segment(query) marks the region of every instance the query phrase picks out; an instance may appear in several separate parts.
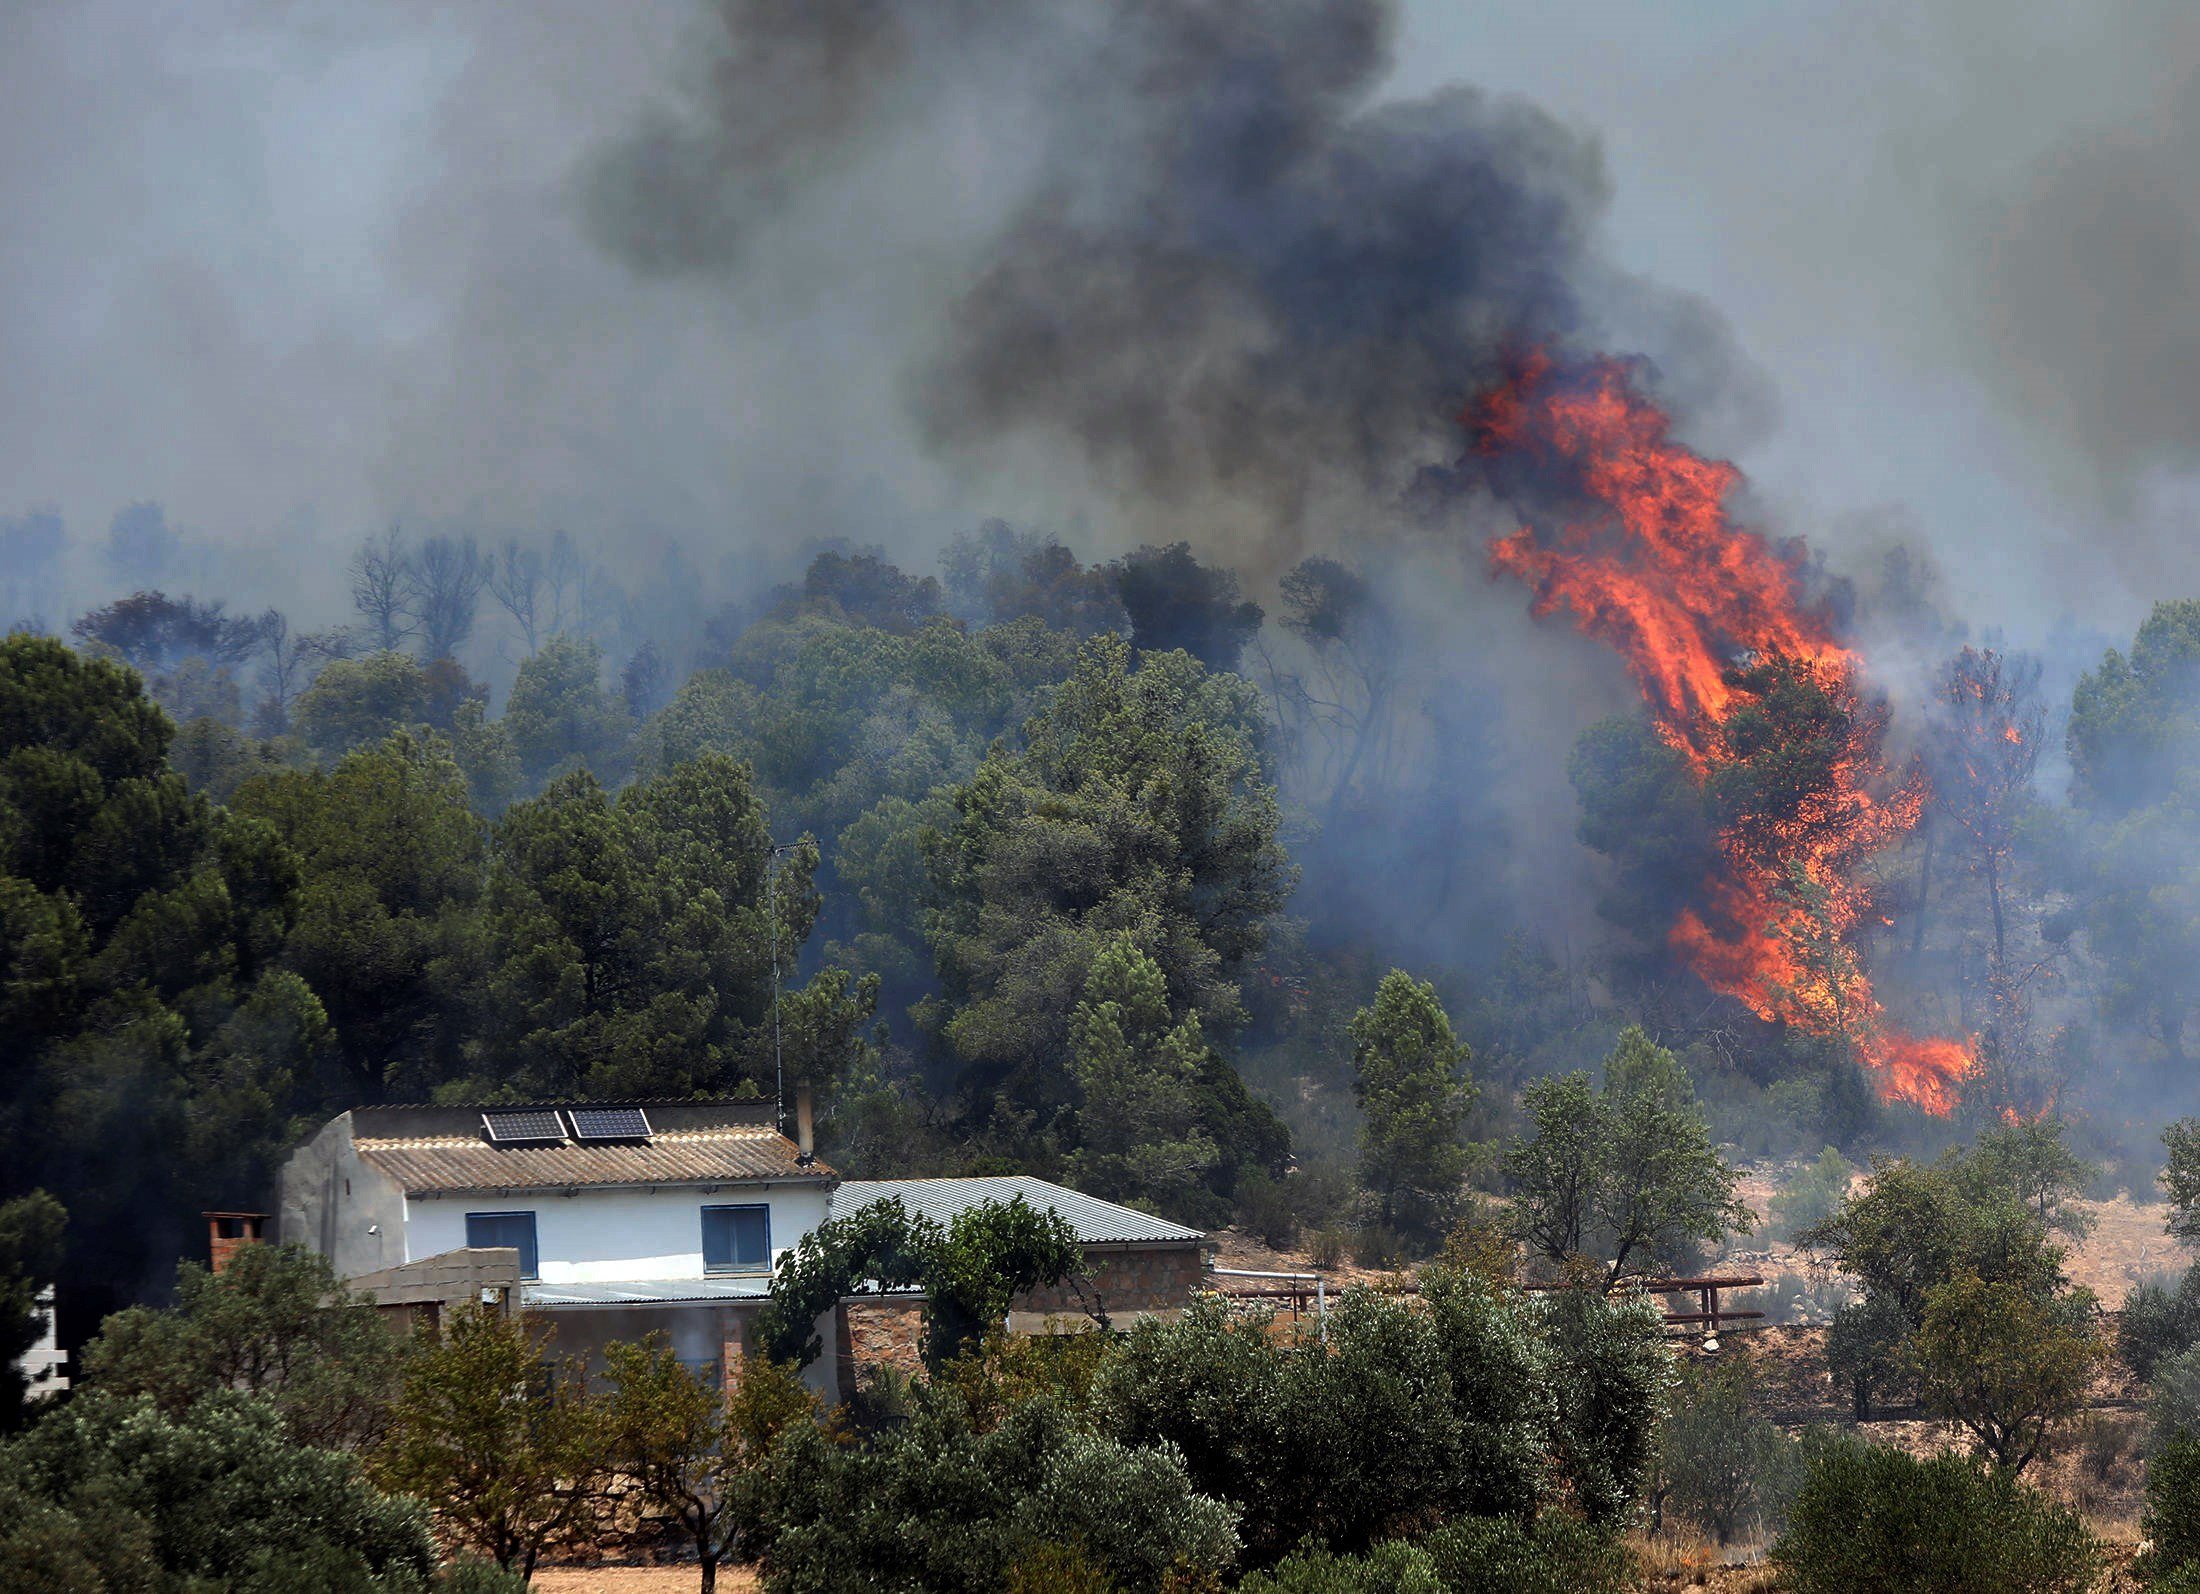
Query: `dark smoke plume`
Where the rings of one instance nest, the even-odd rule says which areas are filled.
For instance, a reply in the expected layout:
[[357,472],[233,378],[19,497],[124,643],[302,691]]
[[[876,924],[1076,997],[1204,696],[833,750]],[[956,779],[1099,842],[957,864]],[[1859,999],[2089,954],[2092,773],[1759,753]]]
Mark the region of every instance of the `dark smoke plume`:
[[884,149],[935,139],[943,164],[955,160],[957,119],[980,106],[992,143],[1019,144],[1020,159],[991,158],[979,179],[1003,190],[936,336],[906,383],[923,435],[955,458],[973,458],[1023,438],[1062,445],[1102,490],[1154,517],[1198,515],[1208,540],[1248,509],[1271,572],[1335,533],[1322,511],[1391,497],[1419,465],[1451,449],[1458,403],[1490,380],[1509,346],[1597,341],[1608,309],[1663,324],[1663,356],[1679,366],[1726,366],[1716,319],[1620,278],[1598,253],[1607,182],[1596,142],[1532,106],[1456,87],[1410,102],[1378,102],[1396,19],[1387,0],[1141,0],[1136,5],[1017,0],[943,4],[901,0],[720,0],[708,72],[678,109],[659,112],[591,167],[584,192],[595,234],[640,271],[739,273],[756,238]]

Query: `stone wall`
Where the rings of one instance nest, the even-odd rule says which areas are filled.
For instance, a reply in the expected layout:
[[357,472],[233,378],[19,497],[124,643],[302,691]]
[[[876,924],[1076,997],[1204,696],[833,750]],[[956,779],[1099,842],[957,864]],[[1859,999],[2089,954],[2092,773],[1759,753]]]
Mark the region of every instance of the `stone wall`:
[[[1029,1292],[1013,1301],[1011,1321],[1018,1332],[1038,1331],[1045,1319],[1083,1319],[1090,1303],[1119,1318],[1130,1313],[1183,1309],[1206,1278],[1203,1245],[1194,1242],[1173,1245],[1092,1247],[1087,1250],[1084,1280]],[[920,1370],[924,1306],[921,1297],[903,1296],[885,1300],[854,1298],[841,1303],[835,1337],[843,1377],[851,1379],[882,1365],[911,1375]]]
[[1082,1315],[1093,1304],[1109,1314],[1180,1309],[1189,1304],[1192,1294],[1206,1279],[1204,1247],[1199,1241],[1175,1244],[1088,1247],[1084,1279],[1029,1292],[1012,1303],[1016,1313]]
[[855,1377],[885,1365],[911,1376],[920,1370],[923,1335],[923,1302],[919,1299],[902,1297],[890,1300],[852,1300],[844,1302],[838,1314],[837,1347],[844,1376]]

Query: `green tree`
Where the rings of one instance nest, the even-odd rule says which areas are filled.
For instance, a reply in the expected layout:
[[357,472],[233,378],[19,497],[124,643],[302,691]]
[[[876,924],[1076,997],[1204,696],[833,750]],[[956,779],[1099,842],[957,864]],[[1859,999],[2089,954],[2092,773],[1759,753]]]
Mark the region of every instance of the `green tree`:
[[771,1284],[772,1303],[757,1320],[758,1344],[767,1357],[806,1366],[823,1351],[814,1323],[844,1296],[917,1287],[924,1291],[927,1332],[924,1353],[927,1366],[936,1369],[977,1342],[1003,1320],[1015,1297],[1037,1287],[1053,1287],[1081,1272],[1084,1258],[1073,1228],[1057,1212],[1033,1207],[1019,1195],[1008,1202],[986,1201],[960,1211],[945,1227],[922,1213],[909,1213],[897,1197],[875,1202],[844,1218],[830,1219],[805,1235],[781,1261]]
[[605,1448],[597,1410],[585,1397],[576,1371],[551,1360],[544,1335],[516,1316],[469,1306],[449,1318],[442,1341],[418,1350],[408,1361],[391,1435],[377,1462],[385,1483],[428,1501],[445,1539],[529,1578],[543,1550],[568,1542],[589,1542],[600,1504]]
[[262,1397],[277,1411],[294,1441],[322,1448],[372,1449],[382,1438],[401,1379],[405,1346],[368,1299],[351,1293],[324,1258],[302,1247],[263,1245],[241,1249],[219,1275],[188,1261],[180,1264],[173,1308],[132,1307],[109,1317],[81,1355],[90,1386],[115,1397],[147,1396],[168,1416],[179,1417],[217,1391],[237,1391]]
[[2148,1583],[2159,1586],[2169,1575],[2200,1563],[2200,1436],[2187,1431],[2170,1437],[2149,1461],[2146,1483],[2146,1505],[2140,1528],[2149,1548],[2141,1564]]
[[563,635],[552,637],[519,667],[501,719],[527,789],[539,790],[562,771],[579,767],[608,783],[624,774],[634,726],[618,696],[602,688],[603,661],[600,647],[591,640]]
[[1949,1453],[1921,1460],[1890,1447],[1847,1442],[1824,1447],[1815,1458],[1791,1508],[1789,1528],[1773,1548],[1783,1585],[1801,1594],[1968,1594],[1984,1588],[2016,1594],[2079,1594],[2092,1587],[2101,1565],[2101,1547],[2078,1516],[2002,1470],[1981,1470],[1966,1458]]
[[[684,1096],[755,1086],[772,1078],[772,957],[788,970],[817,918],[816,849],[805,842],[777,856],[743,766],[713,755],[630,787],[615,801],[584,770],[560,778],[540,796],[511,807],[493,833],[486,905],[489,1024],[485,1042],[498,1079],[541,1095]],[[877,986],[828,968],[788,998],[783,1016],[789,1076],[827,1093],[858,1059]]]
[[2022,1192],[1993,1154],[1980,1159],[1953,1153],[1934,1166],[1898,1159],[1876,1159],[1868,1179],[1829,1218],[1798,1235],[1799,1244],[1833,1260],[1862,1286],[1864,1299],[1837,1316],[1829,1354],[1837,1363],[1837,1375],[1851,1382],[1859,1411],[1868,1408],[1873,1385],[1918,1373],[1911,1341],[1924,1321],[1933,1292],[1964,1274],[2020,1293],[2057,1321],[2080,1322],[2090,1309],[2091,1295],[2070,1289],[2062,1271],[2063,1249],[2051,1242],[2038,1200]]
[[1094,961],[1080,1002],[1070,1017],[1072,1066],[1079,1093],[1070,1176],[1080,1186],[1110,1199],[1143,1201],[1180,1214],[1204,1214],[1212,1200],[1204,1188],[1224,1156],[1203,1124],[1202,1077],[1214,1066],[1195,1013],[1173,1022],[1163,971],[1126,930],[1104,945]]
[[2020,1473],[2038,1454],[2052,1426],[2082,1408],[2089,1377],[2101,1354],[2098,1338],[2078,1314],[2091,1308],[2090,1296],[2051,1302],[2011,1280],[1990,1282],[1964,1272],[1934,1287],[1925,1297],[1925,1310],[1911,1347],[1923,1402],[1930,1412],[1961,1424],[1981,1452],[1998,1466]]
[[1670,1261],[1688,1244],[1715,1244],[1729,1231],[1747,1232],[1754,1220],[1750,1208],[1735,1195],[1738,1176],[1711,1142],[1707,1119],[1677,1058],[1631,1026],[1607,1060],[1604,1086],[1594,1091],[1585,1075],[1575,1074],[1531,1084],[1521,1098],[1535,1129],[1531,1136],[1516,1137],[1505,1156],[1505,1170],[1516,1194],[1509,1218],[1532,1252],[1563,1267],[1600,1255],[1607,1287],[1633,1271]]
[[1475,1094],[1464,1074],[1469,1050],[1458,1042],[1433,986],[1394,969],[1380,982],[1374,1001],[1355,1015],[1349,1028],[1354,1049],[1355,1093],[1365,1121],[1360,1138],[1362,1185],[1377,1197],[1383,1225],[1425,1245],[1439,1237],[1457,1210],[1467,1166],[1464,1125]]
[[426,711],[426,686],[419,664],[406,654],[384,650],[358,659],[330,660],[299,699],[294,715],[299,737],[324,760],[332,761],[355,749],[377,745],[400,731],[423,723]]
[[469,807],[465,779],[441,742],[401,732],[379,746],[350,752],[327,771],[291,771],[249,782],[237,795],[233,811],[266,822],[300,863],[301,887],[283,959],[308,980],[329,1014],[345,1074],[345,1096],[369,1103],[381,1100],[394,1083],[422,1096],[463,1070],[463,1047],[477,1025],[472,996],[480,978],[479,911],[486,865],[486,829]]
[[2167,1231],[2186,1244],[2200,1243],[2200,1119],[2183,1118],[2170,1125],[2163,1133],[2167,1161],[2158,1179],[2171,1208]]
[[[1424,1310],[1360,1290],[1347,1292],[1330,1315],[1326,1338],[1284,1339],[1263,1322],[1234,1319],[1217,1303],[1198,1302],[1177,1321],[1141,1320],[1098,1372],[1093,1406],[1105,1431],[1133,1446],[1167,1442],[1181,1454],[1195,1487],[1239,1506],[1248,1564],[1269,1566],[1304,1541],[1332,1550],[1360,1549],[1387,1534],[1462,1513],[1530,1518],[1554,1493],[1552,1458],[1560,1453],[1560,1367],[1547,1316],[1517,1295],[1447,1268],[1424,1274]],[[1635,1407],[1623,1401],[1614,1409],[1609,1435],[1616,1443]],[[1584,1394],[1601,1380],[1585,1376],[1572,1386]]]
[[1660,1464],[1666,1498],[1678,1514],[1692,1521],[1725,1546],[1754,1521],[1761,1521],[1782,1504],[1789,1490],[1788,1474],[1798,1462],[1796,1443],[1754,1409],[1760,1386],[1756,1368],[1746,1351],[1735,1351],[1712,1360],[1684,1359],[1660,1440]]
[[2092,1218],[2072,1205],[2099,1173],[2067,1144],[2068,1125],[2058,1116],[2043,1116],[2032,1119],[1993,1125],[1982,1132],[1964,1165],[1967,1175],[1984,1189],[2005,1191],[2033,1210],[2044,1228],[2081,1239],[2090,1231]]
[[214,809],[165,763],[172,729],[131,672],[103,659],[86,659],[49,640],[19,636],[0,642],[0,1018],[9,1029],[0,1067],[0,1200],[43,1187],[69,1209],[71,1244],[59,1285],[65,1302],[91,1310],[166,1272],[189,1232],[189,1214],[261,1185],[291,1138],[293,1087],[319,1067],[327,1033],[311,993],[277,963],[297,892],[297,861],[267,826]]
[[790,1425],[817,1419],[817,1402],[795,1373],[779,1364],[756,1359],[741,1365],[728,1391],[684,1365],[661,1336],[644,1343],[614,1342],[606,1348],[609,1386],[602,1405],[608,1461],[636,1492],[644,1519],[683,1536],[696,1550],[703,1594],[713,1594],[720,1562],[740,1555],[752,1542],[764,1510],[765,1469],[773,1446]]
[[165,1415],[149,1398],[122,1399],[94,1391],[74,1397],[0,1451],[0,1501],[12,1506],[0,1520],[0,1551],[11,1574],[28,1573],[28,1587],[79,1590],[324,1589],[374,1594],[410,1594],[424,1586],[436,1563],[425,1513],[416,1501],[377,1492],[356,1458],[297,1444],[267,1403],[233,1392],[208,1397],[180,1416]]
[[1578,1509],[1591,1524],[1614,1529],[1629,1522],[1646,1496],[1674,1374],[1661,1314],[1641,1295],[1610,1301],[1594,1290],[1553,1291],[1544,1301],[1556,1399],[1555,1448]]
[[2076,902],[2067,927],[2085,929],[2087,948],[2101,965],[2100,1000],[2105,1018],[2150,1033],[2170,1069],[2183,1068],[2186,1033],[2199,992],[2191,973],[2200,959],[2200,870],[2189,864],[2200,838],[2183,785],[2200,743],[2200,603],[2183,600],[2158,604],[2138,631],[2128,655],[2111,650],[2074,690],[2067,739],[2074,774],[2071,890]]
[[[956,795],[957,818],[934,857],[939,907],[930,924],[942,985],[938,1032],[963,1066],[963,1083],[974,1099],[1050,1121],[1071,1109],[1069,1021],[1103,946],[1127,929],[1163,971],[1173,1024],[1194,1013],[1212,1042],[1222,1043],[1244,1022],[1237,976],[1264,944],[1270,920],[1287,896],[1292,873],[1276,837],[1280,813],[1260,761],[1261,715],[1255,689],[1234,677],[1210,675],[1183,653],[1147,654],[1135,668],[1122,640],[1104,635],[1083,645],[1074,673],[1026,726],[1022,750],[997,747]],[[1209,1070],[1206,1132],[1250,1166],[1279,1163],[1286,1142],[1272,1115],[1248,1096],[1233,1069]]]
[[1018,1404],[991,1426],[979,1427],[957,1389],[936,1383],[916,1385],[905,1417],[861,1444],[836,1444],[813,1427],[794,1431],[780,1451],[764,1581],[771,1594],[841,1594],[882,1587],[920,1588],[942,1594],[991,1594],[1005,1587],[1063,1588],[1035,1580],[1041,1568],[1086,1579],[1069,1587],[1159,1590],[1170,1573],[1195,1587],[1219,1581],[1238,1550],[1230,1507],[1195,1490],[1180,1458],[1165,1446],[1134,1446],[1084,1428],[1059,1402],[1041,1397]]
[[42,1292],[51,1286],[61,1266],[67,1215],[61,1204],[43,1190],[0,1203],[0,1434],[15,1429],[24,1419],[29,1386],[21,1361],[39,1342],[48,1327],[49,1309],[41,1300]]
[[1598,900],[1599,914],[1650,948],[1663,948],[1675,902],[1691,901],[1717,864],[1712,825],[1701,787],[1685,756],[1639,714],[1603,718],[1580,734],[1569,757],[1568,774],[1581,809],[1578,839],[1613,863],[1612,885]]

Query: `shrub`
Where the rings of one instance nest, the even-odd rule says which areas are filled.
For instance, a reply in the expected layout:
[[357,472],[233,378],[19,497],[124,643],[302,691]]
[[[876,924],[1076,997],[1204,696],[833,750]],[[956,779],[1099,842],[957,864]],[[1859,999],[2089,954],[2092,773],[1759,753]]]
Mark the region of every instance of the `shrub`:
[[1792,1594],[1967,1594],[1988,1588],[2000,1594],[2075,1594],[2089,1587],[2101,1564],[2100,1546],[2076,1515],[2004,1472],[1984,1470],[1952,1452],[1921,1461],[1897,1450],[1849,1441],[1830,1445],[1814,1458],[1773,1555]]
[[527,1594],[530,1584],[519,1575],[499,1568],[492,1562],[466,1560],[446,1565],[433,1584],[434,1594]]
[[2155,1444],[2159,1444],[2183,1433],[2200,1437],[2200,1346],[2171,1357],[2156,1367],[2148,1410]]
[[2200,1339],[2200,1270],[2191,1270],[2173,1286],[2160,1279],[2149,1280],[2135,1287],[2126,1298],[2116,1336],[2116,1353],[2138,1379],[2151,1381],[2159,1364],[2193,1347]]
[[2188,1433],[2171,1437],[2162,1445],[2149,1464],[2142,1529],[2151,1546],[2145,1561],[2150,1581],[2159,1587],[2158,1576],[2180,1569],[2200,1569],[2200,1438]]
[[1571,1516],[1548,1512],[1528,1528],[1511,1518],[1466,1518],[1453,1522],[1420,1542],[1436,1564],[1447,1588],[1458,1590],[1505,1590],[1509,1594],[1617,1594],[1634,1586],[1637,1570],[1632,1554],[1614,1538]]
[[1675,1376],[1659,1313],[1641,1296],[1610,1303],[1592,1291],[1569,1290],[1542,1298],[1556,1359],[1554,1384],[1558,1405],[1557,1451],[1580,1511],[1593,1525],[1616,1525],[1630,1518],[1645,1494],[1669,1391]]
[[1313,1231],[1309,1236],[1307,1250],[1310,1264],[1319,1271],[1337,1268],[1342,1262],[1346,1253],[1346,1237],[1336,1229],[1325,1228]]
[[1418,1540],[1384,1540],[1357,1557],[1306,1548],[1291,1555],[1266,1574],[1255,1574],[1240,1583],[1241,1594],[1478,1594],[1484,1590],[1509,1594],[1618,1594],[1632,1587],[1637,1567],[1624,1546],[1573,1518],[1553,1514],[1529,1528],[1510,1518],[1466,1517],[1453,1522]]
[[424,1515],[416,1501],[379,1494],[351,1456],[298,1445],[286,1436],[281,1415],[265,1400],[237,1393],[214,1393],[172,1419],[145,1396],[126,1399],[87,1391],[0,1452],[0,1562],[11,1579],[25,1566],[54,1590],[213,1587],[268,1591],[303,1588],[353,1591],[414,1589],[427,1579],[435,1561]]
[[1712,1361],[1686,1363],[1663,1432],[1663,1468],[1667,1494],[1675,1511],[1726,1545],[1750,1522],[1770,1519],[1791,1489],[1787,1476],[1795,1466],[1796,1444],[1751,1408],[1758,1380],[1745,1352]]
[[1446,1594],[1449,1588],[1426,1549],[1403,1541],[1388,1541],[1359,1556],[1340,1556],[1324,1550],[1302,1550],[1279,1563],[1272,1572],[1250,1576],[1239,1584],[1240,1594]]
[[[1101,1368],[1093,1406],[1103,1428],[1125,1443],[1175,1445],[1199,1490],[1241,1505],[1248,1563],[1268,1566],[1301,1547],[1353,1552],[1395,1532],[1461,1512],[1532,1515],[1548,1493],[1547,1460],[1559,1431],[1553,1356],[1537,1330],[1543,1312],[1469,1277],[1431,1268],[1421,1310],[1365,1290],[1345,1291],[1331,1315],[1327,1348],[1272,1342],[1262,1324],[1231,1321],[1215,1303],[1202,1303],[1174,1322],[1141,1322]],[[1623,1437],[1631,1408],[1622,1400],[1611,1415],[1611,1438]]]
[[1034,1538],[1076,1544],[1090,1561],[1128,1589],[1157,1589],[1167,1573],[1218,1573],[1235,1561],[1239,1546],[1233,1507],[1194,1491],[1180,1455],[1169,1445],[1133,1448],[1088,1432],[1069,1434],[1047,1457],[1035,1487],[1020,1506],[1020,1519]]
[[945,1594],[994,1594],[1011,1568],[1032,1591],[1107,1587],[1155,1590],[1165,1573],[1212,1577],[1228,1567],[1238,1546],[1230,1506],[1196,1493],[1181,1456],[1167,1446],[1131,1446],[1089,1431],[1051,1397],[1027,1401],[986,1432],[976,1429],[967,1403],[953,1389],[919,1384],[908,1420],[864,1445],[845,1445],[811,1424],[790,1431],[773,1457],[773,1483],[765,1489],[765,1584],[769,1590],[824,1594],[888,1587],[914,1587]]
[[1406,1258],[1405,1240],[1397,1232],[1378,1223],[1369,1223],[1356,1230],[1351,1238],[1351,1252],[1355,1261],[1361,1266],[1373,1269],[1390,1269],[1399,1266]]
[[1264,1170],[1255,1169],[1241,1175],[1234,1190],[1238,1225],[1274,1249],[1288,1249],[1298,1238],[1298,1220],[1292,1193],[1287,1184],[1271,1176]]
[[1853,1166],[1834,1148],[1827,1145],[1816,1158],[1797,1172],[1770,1200],[1768,1237],[1791,1240],[1801,1231],[1821,1223],[1831,1216],[1847,1196]]

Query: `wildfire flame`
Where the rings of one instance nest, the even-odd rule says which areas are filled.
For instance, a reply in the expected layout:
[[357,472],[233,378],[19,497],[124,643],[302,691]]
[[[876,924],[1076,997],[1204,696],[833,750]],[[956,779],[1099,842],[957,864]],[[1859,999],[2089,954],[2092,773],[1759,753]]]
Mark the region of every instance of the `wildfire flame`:
[[1859,660],[1800,597],[1792,568],[1765,539],[1728,519],[1724,501],[1741,476],[1731,464],[1702,457],[1671,440],[1668,417],[1633,389],[1626,366],[1606,359],[1560,374],[1541,351],[1520,360],[1507,381],[1471,406],[1464,419],[1481,454],[1521,458],[1569,484],[1571,506],[1556,528],[1524,527],[1491,543],[1492,569],[1530,585],[1536,617],[1564,610],[1578,629],[1614,648],[1645,696],[1658,730],[1702,781],[1726,754],[1733,715],[1754,698],[1737,665],[1784,659],[1845,710],[1854,729],[1834,763],[1829,789],[1807,795],[1798,813],[1770,833],[1730,826],[1719,834],[1720,869],[1670,931],[1671,944],[1702,979],[1766,1019],[1847,1041],[1884,1096],[1945,1115],[1977,1060],[1963,1042],[1908,1036],[1889,1026],[1850,937],[1871,903],[1856,866],[1916,824],[1923,787],[1891,777],[1876,752],[1884,719],[1856,691]]

